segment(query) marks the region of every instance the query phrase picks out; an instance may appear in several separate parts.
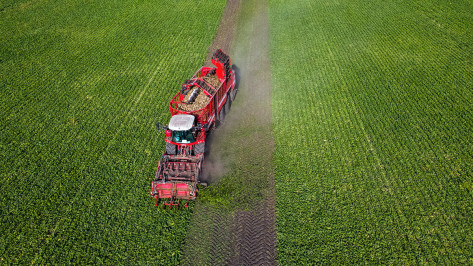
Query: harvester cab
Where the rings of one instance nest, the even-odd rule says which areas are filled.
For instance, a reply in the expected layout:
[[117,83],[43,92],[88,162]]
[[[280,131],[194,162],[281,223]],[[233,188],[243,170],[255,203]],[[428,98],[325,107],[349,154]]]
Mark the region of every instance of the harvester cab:
[[165,130],[168,137],[171,137],[172,142],[184,144],[191,143],[196,141],[196,134],[202,129],[206,128],[202,126],[199,123],[195,124],[195,118],[193,115],[189,115],[179,114],[180,115],[175,115],[171,117],[170,121],[168,126],[164,126],[157,122],[156,125],[158,132]]
[[171,138],[173,142],[180,143],[191,143],[195,141],[195,134],[194,123],[195,117],[192,115],[186,115],[180,114],[182,115],[173,115],[169,123],[169,127],[168,127],[171,132]]

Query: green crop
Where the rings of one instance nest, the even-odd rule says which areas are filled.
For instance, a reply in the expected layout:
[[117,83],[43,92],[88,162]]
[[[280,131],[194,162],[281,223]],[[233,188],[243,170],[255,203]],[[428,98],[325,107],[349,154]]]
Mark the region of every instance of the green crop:
[[121,263],[177,264],[190,215],[191,209],[174,212],[163,211],[154,207],[149,193],[156,166],[164,147],[163,136],[157,134],[154,125],[156,121],[166,122],[169,118],[168,102],[184,82],[203,64],[219,22],[226,1],[88,1],[68,0],[64,1],[1,1],[0,12],[0,129],[0,232],[0,263],[74,264]]
[[325,264],[419,264],[424,263],[457,264],[473,262],[472,174],[473,126],[472,120],[473,96],[473,38],[471,4],[467,1],[365,1],[361,0],[321,1],[288,1],[270,0],[272,82],[277,198],[278,259],[282,265]]

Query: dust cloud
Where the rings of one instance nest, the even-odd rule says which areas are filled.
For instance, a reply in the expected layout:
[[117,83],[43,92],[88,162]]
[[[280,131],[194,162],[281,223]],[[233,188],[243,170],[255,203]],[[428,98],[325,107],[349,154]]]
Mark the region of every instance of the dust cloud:
[[[210,184],[217,182],[221,177],[225,176],[238,159],[234,157],[242,154],[252,157],[267,157],[271,160],[274,145],[271,127],[272,122],[271,99],[270,61],[269,54],[269,26],[267,13],[254,12],[238,24],[239,28],[234,37],[232,28],[226,23],[226,36],[215,39],[228,41],[234,38],[231,52],[227,52],[232,59],[233,67],[236,73],[238,93],[224,122],[208,137],[202,179]],[[228,8],[233,12],[238,8],[234,7]],[[266,146],[268,150],[261,150],[261,146]],[[258,2],[254,5],[265,5]],[[235,142],[237,138],[242,143]],[[228,2],[241,2],[232,0]],[[226,43],[224,47],[230,47]]]
[[[249,204],[249,208],[241,208],[234,211],[227,211],[224,206],[218,206],[197,200],[183,250],[182,265],[208,264],[215,265],[248,265],[256,263],[263,265],[276,265],[276,245],[274,165],[273,166],[274,140],[272,132],[271,86],[269,42],[268,0],[228,0],[227,5],[241,4],[238,19],[237,29],[229,51],[225,51],[232,59],[237,74],[238,92],[224,121],[208,136],[203,171],[203,179],[211,185],[218,183],[225,176],[230,177],[232,184],[224,196],[233,200],[235,204],[241,202]],[[223,37],[219,40],[229,40]]]

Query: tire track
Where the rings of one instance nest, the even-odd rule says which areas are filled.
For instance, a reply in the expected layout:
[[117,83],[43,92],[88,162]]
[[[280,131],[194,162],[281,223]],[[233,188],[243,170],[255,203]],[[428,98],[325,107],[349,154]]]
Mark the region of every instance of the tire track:
[[276,238],[275,217],[274,213],[275,209],[273,203],[275,199],[268,198],[267,200],[262,202],[252,211],[243,211],[236,214],[238,227],[236,232],[238,247],[237,251],[238,255],[232,263],[234,265],[271,265],[275,264],[275,248]]
[[[210,200],[221,197],[224,201],[230,199],[234,201],[230,207],[220,202],[214,203],[198,199],[194,208],[194,214],[191,220],[183,249],[182,265],[276,265],[276,223],[275,206],[276,202],[273,169],[274,138],[272,132],[271,89],[269,50],[269,28],[267,0],[228,0],[214,43],[210,46],[207,64],[215,48],[231,49],[230,56],[240,71],[239,92],[225,121],[213,134],[209,154],[205,160],[214,161],[208,165],[223,165],[224,170],[210,178],[212,185],[208,188],[216,190],[217,195]],[[224,190],[223,195],[219,194],[218,189]],[[236,21],[238,16],[238,26]]]

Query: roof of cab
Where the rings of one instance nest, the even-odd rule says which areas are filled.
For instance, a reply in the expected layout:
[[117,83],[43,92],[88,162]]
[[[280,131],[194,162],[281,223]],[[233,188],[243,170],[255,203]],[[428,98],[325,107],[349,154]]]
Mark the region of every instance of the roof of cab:
[[190,130],[192,127],[194,123],[195,117],[192,115],[178,114],[180,115],[173,115],[169,123],[169,129],[175,131],[181,131]]

